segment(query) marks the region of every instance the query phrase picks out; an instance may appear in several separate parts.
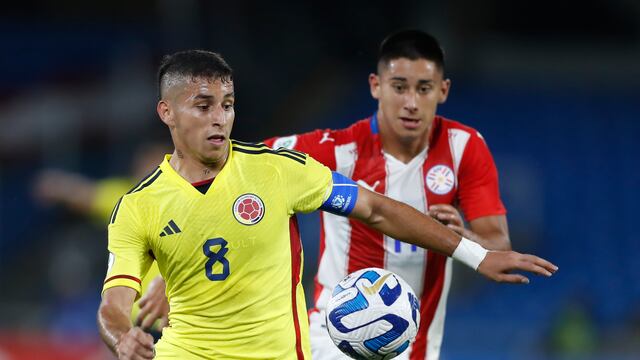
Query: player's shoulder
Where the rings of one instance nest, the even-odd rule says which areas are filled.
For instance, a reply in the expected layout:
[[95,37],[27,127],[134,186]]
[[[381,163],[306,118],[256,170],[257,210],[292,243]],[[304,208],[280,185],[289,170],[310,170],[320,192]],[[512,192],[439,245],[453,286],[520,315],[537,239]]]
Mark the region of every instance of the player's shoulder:
[[377,124],[373,117],[368,117],[357,121],[353,123],[348,127],[341,130],[345,137],[353,140],[357,140],[360,138],[369,138],[373,135],[377,133]]
[[484,141],[484,139],[480,132],[474,128],[459,121],[442,117],[444,116],[437,115],[435,119],[440,129],[440,134],[446,134],[447,136],[451,136],[451,134],[461,133],[466,134],[472,139],[478,139]]
[[233,155],[240,157],[241,162],[251,162],[255,164],[270,165],[278,166],[280,164],[298,164],[305,165],[307,161],[307,154],[299,151],[282,147],[274,149],[263,143],[255,143],[236,140],[231,140]]
[[150,173],[141,179],[135,186],[131,188],[119,199],[114,208],[110,217],[110,224],[114,223],[119,213],[121,208],[125,207],[130,208],[134,208],[141,204],[149,203],[149,197],[159,185],[161,177],[163,172],[160,166],[159,166]]
[[469,132],[477,132],[477,130],[472,127],[461,122],[457,120],[451,119],[438,115],[436,117],[436,121],[440,121],[440,126],[444,129],[457,129]]

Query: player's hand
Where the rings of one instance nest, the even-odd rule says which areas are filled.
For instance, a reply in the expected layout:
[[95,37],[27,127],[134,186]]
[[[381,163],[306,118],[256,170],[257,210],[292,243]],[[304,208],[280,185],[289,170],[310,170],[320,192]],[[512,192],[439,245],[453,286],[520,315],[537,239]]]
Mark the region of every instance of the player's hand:
[[526,276],[519,274],[511,273],[514,271],[524,271],[548,277],[557,271],[558,267],[548,261],[534,255],[522,254],[512,251],[489,251],[478,267],[477,271],[483,275],[497,282],[528,284],[529,280]]
[[434,218],[438,220],[445,225],[452,225],[456,227],[464,228],[462,217],[456,208],[449,204],[438,204],[429,206],[429,215]]
[[139,301],[138,304],[140,311],[136,319],[136,324],[142,328],[147,329],[151,328],[155,321],[159,319],[159,330],[161,330],[168,325],[168,321],[169,305],[168,300],[165,294],[165,284],[164,279],[160,276],[156,276],[150,283],[147,291]]
[[477,234],[466,228],[465,228],[462,216],[456,208],[448,204],[437,204],[429,207],[429,215],[438,220],[452,230],[465,238],[470,239],[479,243],[484,244]]
[[155,353],[154,348],[153,337],[138,327],[134,327],[122,336],[116,345],[116,353],[119,360],[140,360],[153,359]]

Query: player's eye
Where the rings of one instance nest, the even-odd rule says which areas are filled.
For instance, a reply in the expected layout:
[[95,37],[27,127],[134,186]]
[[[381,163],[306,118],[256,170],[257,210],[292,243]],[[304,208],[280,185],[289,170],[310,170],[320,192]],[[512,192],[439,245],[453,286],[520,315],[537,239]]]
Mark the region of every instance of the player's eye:
[[429,86],[423,86],[419,88],[419,92],[425,94],[423,93],[427,93],[430,92],[432,88]]
[[392,86],[396,92],[400,93],[404,91],[405,90],[405,86],[402,84],[393,84]]
[[233,104],[231,103],[226,103],[222,105],[224,110],[227,111],[229,111],[233,109]]
[[198,108],[202,111],[208,111],[210,109],[210,105],[206,104],[207,105],[197,105]]

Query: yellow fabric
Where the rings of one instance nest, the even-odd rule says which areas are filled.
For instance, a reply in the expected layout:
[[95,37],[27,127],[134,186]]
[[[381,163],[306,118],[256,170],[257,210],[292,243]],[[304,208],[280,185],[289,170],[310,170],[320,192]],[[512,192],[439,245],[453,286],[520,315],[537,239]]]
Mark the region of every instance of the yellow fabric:
[[[302,268],[301,259],[297,274],[292,274],[292,245],[289,220],[294,212],[315,210],[323,203],[332,185],[331,170],[304,154],[276,151],[265,146],[233,142],[227,162],[206,193],[202,194],[178,174],[169,163],[169,154],[160,166],[158,175],[153,182],[143,182],[138,189],[123,197],[109,227],[109,250],[115,258],[106,278],[119,275],[142,278],[151,263],[150,250],[155,255],[161,273],[166,282],[171,311],[170,322],[156,348],[158,358],[243,359],[297,359],[292,288],[295,288],[296,314],[299,323],[301,348],[305,358],[310,358],[306,306],[301,282]],[[261,221],[247,225],[234,212],[234,203],[244,195],[263,202]],[[136,282],[129,280],[113,285],[111,280],[105,284],[104,289],[116,286],[128,286],[139,291]],[[167,233],[172,220],[181,232]],[[228,276],[224,276],[224,269],[228,267]]]
[[95,182],[95,192],[91,207],[91,215],[102,222],[109,219],[117,201],[136,184],[130,178],[115,177],[105,179]]
[[[102,222],[109,221],[115,205],[121,197],[135,186],[135,182],[128,178],[120,177],[113,177],[97,181],[95,185],[95,193],[91,208],[91,213],[92,217]],[[149,284],[152,279],[159,275],[159,270],[157,265],[154,261],[146,275],[142,280],[141,289],[142,294],[146,293]],[[131,316],[132,322],[135,322],[140,309],[136,301],[133,307]],[[157,325],[154,325],[157,331],[162,330]],[[127,281],[118,279],[117,284]]]

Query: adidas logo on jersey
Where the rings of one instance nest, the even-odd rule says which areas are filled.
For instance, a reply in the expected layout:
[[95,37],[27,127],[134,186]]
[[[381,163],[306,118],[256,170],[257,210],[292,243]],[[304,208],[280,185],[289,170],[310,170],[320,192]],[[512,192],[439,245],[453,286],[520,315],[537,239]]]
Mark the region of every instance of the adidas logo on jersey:
[[159,236],[163,237],[169,235],[176,234],[181,232],[181,230],[174,221],[175,220],[169,220],[168,225],[164,227],[163,231],[161,232]]

